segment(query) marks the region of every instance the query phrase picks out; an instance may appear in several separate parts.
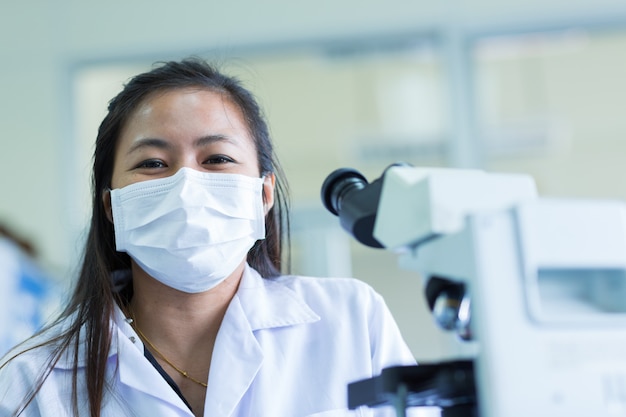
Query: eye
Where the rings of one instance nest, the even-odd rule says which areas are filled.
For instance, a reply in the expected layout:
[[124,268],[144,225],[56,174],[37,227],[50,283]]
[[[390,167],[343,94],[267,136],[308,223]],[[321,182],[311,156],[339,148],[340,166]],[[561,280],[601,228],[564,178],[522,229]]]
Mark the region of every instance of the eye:
[[163,168],[168,166],[162,161],[157,159],[151,159],[143,161],[136,166],[136,169],[146,168],[149,169]]
[[233,159],[225,155],[212,155],[203,163],[208,164],[223,164],[236,162]]

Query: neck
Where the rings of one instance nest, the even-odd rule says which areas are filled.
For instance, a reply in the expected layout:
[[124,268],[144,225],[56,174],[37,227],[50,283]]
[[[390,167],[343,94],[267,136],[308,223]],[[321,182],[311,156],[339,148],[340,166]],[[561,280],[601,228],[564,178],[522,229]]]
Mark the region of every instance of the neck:
[[244,269],[243,262],[228,278],[214,288],[206,292],[190,294],[173,289],[161,283],[148,275],[137,266],[133,264],[133,297],[130,305],[137,324],[145,335],[156,345],[167,350],[184,351],[188,353],[190,349],[198,348],[200,344],[213,343],[216,335],[227,308],[235,294]]
[[207,384],[209,378],[213,349],[221,323],[229,304],[236,292],[246,263],[242,262],[239,266],[227,279],[211,290],[202,293],[190,294],[181,292],[166,286],[148,275],[133,263],[133,297],[130,304],[135,328],[147,344],[145,348],[150,350],[160,364],[180,388],[196,416],[203,415]]

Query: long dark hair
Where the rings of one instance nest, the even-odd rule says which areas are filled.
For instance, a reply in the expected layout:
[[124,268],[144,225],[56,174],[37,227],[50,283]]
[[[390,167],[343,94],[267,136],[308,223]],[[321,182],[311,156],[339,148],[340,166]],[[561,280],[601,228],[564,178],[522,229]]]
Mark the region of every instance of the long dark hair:
[[[288,257],[283,259],[283,239],[288,244],[288,207],[286,181],[275,154],[267,125],[255,98],[237,79],[223,74],[206,62],[198,58],[189,58],[184,60],[161,63],[150,71],[136,76],[129,81],[118,95],[110,101],[107,114],[99,127],[94,155],[92,184],[93,210],[79,277],[69,303],[53,326],[63,320],[70,320],[70,325],[61,335],[40,345],[53,345],[54,349],[47,367],[35,385],[35,389],[16,414],[20,414],[33,399],[43,382],[63,353],[67,350],[76,361],[80,347],[79,334],[84,332],[86,344],[86,385],[91,417],[99,417],[106,387],[105,375],[107,358],[112,338],[110,326],[110,321],[116,304],[122,307],[128,302],[132,288],[122,291],[115,291],[112,277],[116,272],[130,269],[130,259],[128,254],[116,252],[113,227],[106,215],[102,197],[111,184],[115,152],[121,132],[136,108],[154,93],[183,88],[200,88],[220,93],[237,105],[242,112],[256,147],[259,167],[262,174],[272,173],[276,174],[275,203],[266,216],[266,239],[257,241],[248,254],[247,262],[264,277],[269,278],[279,275],[285,261],[289,267]],[[78,367],[75,361],[73,373],[73,411],[78,415],[77,376]]]

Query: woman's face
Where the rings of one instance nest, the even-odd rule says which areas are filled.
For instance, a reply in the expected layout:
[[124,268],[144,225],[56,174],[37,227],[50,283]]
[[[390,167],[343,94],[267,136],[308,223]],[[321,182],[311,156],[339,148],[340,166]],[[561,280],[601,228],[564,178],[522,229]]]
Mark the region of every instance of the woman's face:
[[[221,94],[197,88],[185,88],[166,91],[149,96],[133,113],[122,131],[116,148],[111,188],[116,189],[138,182],[171,176],[181,168],[186,167],[205,172],[233,173],[256,177],[260,177],[256,147],[239,108]],[[267,212],[273,203],[273,190],[275,177],[271,174],[265,177],[264,194]],[[107,194],[104,200],[107,211],[110,216],[110,201]]]

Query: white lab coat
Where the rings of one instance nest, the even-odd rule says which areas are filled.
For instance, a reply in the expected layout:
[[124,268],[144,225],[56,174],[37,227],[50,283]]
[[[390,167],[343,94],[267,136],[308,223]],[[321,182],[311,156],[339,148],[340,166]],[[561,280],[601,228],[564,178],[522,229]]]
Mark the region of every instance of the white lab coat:
[[[298,417],[395,416],[391,407],[347,411],[347,386],[349,382],[377,375],[384,367],[402,364],[412,364],[414,360],[382,298],[363,282],[352,279],[318,278],[284,276],[274,279],[264,279],[252,268],[246,267],[239,289],[228,308],[217,336],[212,359],[205,405],[205,417]],[[102,417],[136,416],[143,417],[194,417],[189,409],[152,365],[146,360],[140,339],[118,309],[112,319],[113,337],[107,373],[110,384],[102,411]],[[45,361],[47,350],[37,349],[18,357],[0,371],[0,416],[4,417],[19,404],[33,384]],[[71,391],[71,361],[62,357],[23,416],[70,417]],[[79,382],[79,404],[83,409],[80,415],[87,415],[84,385]],[[419,415],[439,415],[438,410],[432,409]],[[84,364],[84,357],[81,353],[80,366]]]

